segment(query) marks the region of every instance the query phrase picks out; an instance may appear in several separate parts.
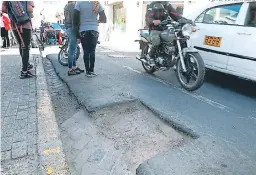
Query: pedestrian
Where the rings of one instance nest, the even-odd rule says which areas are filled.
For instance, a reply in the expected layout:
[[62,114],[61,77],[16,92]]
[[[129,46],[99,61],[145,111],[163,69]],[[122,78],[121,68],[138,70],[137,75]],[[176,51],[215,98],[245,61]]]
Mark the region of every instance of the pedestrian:
[[10,46],[9,32],[11,28],[10,25],[10,20],[7,14],[6,14],[2,12],[1,13],[1,36],[3,40],[3,43],[2,48],[7,48],[7,50]]
[[75,34],[73,30],[72,24],[73,18],[73,14],[75,6],[75,1],[68,1],[68,4],[65,6],[64,11],[65,22],[65,26],[67,29],[68,39],[69,43],[68,56],[68,76],[75,75],[79,74],[84,72],[85,71],[76,66],[76,55],[78,43],[77,45],[77,39]]
[[[36,75],[32,74],[30,70],[33,68],[33,65],[29,63],[29,55],[31,39],[32,32],[32,28],[31,17],[33,17],[33,11],[34,5],[33,1],[3,1],[2,6],[2,11],[7,13],[10,18],[11,22],[11,27],[15,36],[15,37],[19,44],[19,49],[20,55],[22,59],[22,70],[20,76],[21,79],[33,77]],[[23,16],[17,16],[17,15],[21,10]],[[22,25],[19,24],[22,23]]]
[[[94,68],[95,60],[95,51],[98,40],[99,33],[98,32],[98,26],[99,22],[102,23],[106,23],[106,16],[104,10],[101,5],[98,1],[78,1],[75,6],[73,18],[73,27],[77,37],[81,42],[84,54],[83,56],[86,72],[86,76],[91,77],[96,75]],[[98,21],[98,17],[99,15],[99,19]]]

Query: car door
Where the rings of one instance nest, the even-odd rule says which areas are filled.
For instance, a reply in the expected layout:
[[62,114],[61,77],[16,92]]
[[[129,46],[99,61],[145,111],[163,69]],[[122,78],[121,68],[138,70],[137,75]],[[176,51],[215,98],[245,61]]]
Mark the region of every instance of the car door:
[[252,79],[256,82],[256,50],[255,52],[256,46],[256,2],[251,2],[253,3],[244,3],[243,10],[243,17],[240,23],[236,28],[235,33],[235,37],[233,38],[232,47],[232,53],[230,54],[230,58],[228,62],[228,67],[226,68],[234,74],[242,77]]
[[242,7],[242,3],[236,3],[234,4],[229,4],[218,6],[213,7],[206,10],[200,15],[198,17],[195,21],[198,29],[196,33],[193,37],[192,42],[193,46],[198,50],[205,62],[206,66],[215,69],[227,69],[227,64],[230,57],[227,53],[228,51],[232,50],[232,39],[233,41],[235,27],[240,9]]

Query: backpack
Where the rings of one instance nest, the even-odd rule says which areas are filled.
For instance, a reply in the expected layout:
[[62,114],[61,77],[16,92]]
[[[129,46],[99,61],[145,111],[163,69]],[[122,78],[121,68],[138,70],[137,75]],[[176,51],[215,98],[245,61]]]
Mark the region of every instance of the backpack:
[[30,19],[29,15],[27,11],[27,2],[25,1],[7,1],[7,4],[8,14],[13,23],[15,23],[17,25],[22,25],[30,21]]

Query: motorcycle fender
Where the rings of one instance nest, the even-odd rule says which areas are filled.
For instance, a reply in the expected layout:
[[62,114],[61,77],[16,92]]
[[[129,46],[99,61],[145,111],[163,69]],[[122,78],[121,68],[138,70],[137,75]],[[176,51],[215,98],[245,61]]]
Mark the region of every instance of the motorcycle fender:
[[140,51],[142,49],[145,43],[149,43],[148,42],[146,39],[142,38],[140,39],[142,40],[135,40],[135,42],[139,42],[140,46]]
[[145,39],[147,38],[141,37],[141,40],[146,43],[147,43],[149,42]]
[[186,53],[191,53],[192,52],[197,53],[198,51],[198,50],[192,47],[188,47],[190,48],[183,48],[182,53],[183,51],[184,56]]

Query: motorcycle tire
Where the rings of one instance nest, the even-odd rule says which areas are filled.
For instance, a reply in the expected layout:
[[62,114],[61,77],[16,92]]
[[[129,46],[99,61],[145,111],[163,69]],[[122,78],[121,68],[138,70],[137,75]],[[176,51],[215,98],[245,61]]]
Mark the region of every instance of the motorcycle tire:
[[[151,66],[143,62],[142,61],[142,65],[144,69],[147,73],[152,74],[156,71],[156,68],[153,66]],[[148,47],[149,49],[148,45],[145,44],[142,48],[141,53],[141,57],[143,57],[147,55],[148,53]]]
[[[64,53],[62,52],[68,52],[66,51],[68,46],[69,45],[64,45],[59,52],[58,56],[58,60],[61,65],[64,66],[68,66],[68,59],[66,59],[62,58]],[[81,53],[80,48],[78,45],[77,48],[76,59],[77,61],[80,55],[80,51]]]
[[[183,73],[182,68],[181,60],[180,59],[177,61],[176,68],[176,75],[178,80],[182,87],[188,91],[194,91],[198,89],[203,85],[205,76],[205,65],[203,60],[199,53],[187,53],[185,57],[184,58],[184,62],[187,58],[188,60],[188,56],[193,56],[198,68],[196,69],[198,69],[197,73],[198,73],[197,77],[195,81],[192,85],[185,84],[181,77],[182,73]],[[194,71],[194,68],[193,69]]]

